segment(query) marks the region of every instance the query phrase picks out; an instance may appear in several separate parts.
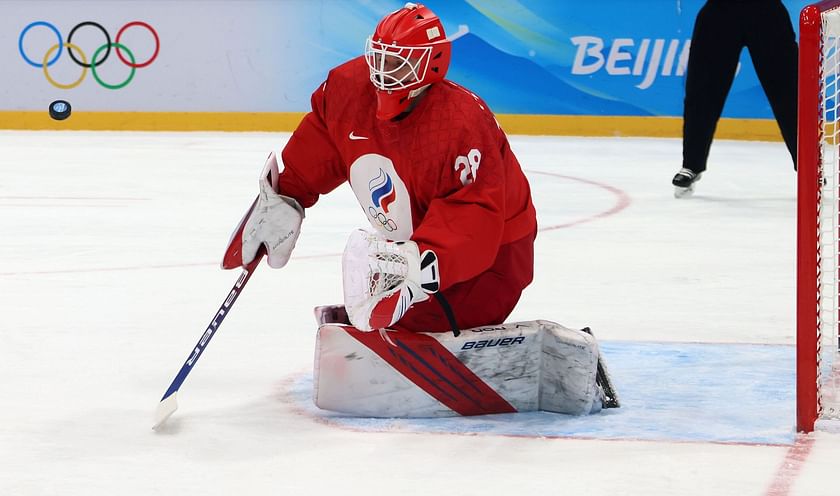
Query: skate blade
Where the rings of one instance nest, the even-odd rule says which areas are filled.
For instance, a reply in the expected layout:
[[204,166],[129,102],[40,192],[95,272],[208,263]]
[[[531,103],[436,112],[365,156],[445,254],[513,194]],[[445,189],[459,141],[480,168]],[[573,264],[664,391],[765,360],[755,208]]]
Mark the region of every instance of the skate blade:
[[674,192],[674,197],[678,199],[685,198],[692,196],[694,192],[694,188],[692,184],[691,186],[687,187],[688,188],[675,187]]

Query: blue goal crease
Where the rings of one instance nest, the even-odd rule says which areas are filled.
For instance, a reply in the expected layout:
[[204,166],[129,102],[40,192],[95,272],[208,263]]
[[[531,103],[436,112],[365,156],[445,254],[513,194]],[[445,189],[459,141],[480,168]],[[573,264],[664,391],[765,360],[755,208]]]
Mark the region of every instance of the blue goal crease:
[[599,344],[622,404],[620,409],[608,409],[594,415],[572,416],[543,412],[531,412],[463,417],[400,419],[359,418],[321,410],[312,404],[312,377],[308,374],[293,382],[291,394],[305,413],[327,420],[334,425],[355,430],[534,437],[752,444],[789,445],[795,441],[795,348],[787,345],[679,343],[608,341]]

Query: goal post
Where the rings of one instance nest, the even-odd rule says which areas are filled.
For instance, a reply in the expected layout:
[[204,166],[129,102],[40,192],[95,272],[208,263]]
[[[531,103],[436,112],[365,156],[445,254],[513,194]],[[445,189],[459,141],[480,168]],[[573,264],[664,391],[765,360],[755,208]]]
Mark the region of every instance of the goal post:
[[840,362],[838,358],[838,307],[840,292],[839,278],[840,242],[838,227],[840,223],[840,136],[838,132],[840,87],[840,0],[827,0],[805,7],[800,13],[798,130],[797,173],[797,367],[797,429],[806,433],[825,425],[833,431],[840,421]]

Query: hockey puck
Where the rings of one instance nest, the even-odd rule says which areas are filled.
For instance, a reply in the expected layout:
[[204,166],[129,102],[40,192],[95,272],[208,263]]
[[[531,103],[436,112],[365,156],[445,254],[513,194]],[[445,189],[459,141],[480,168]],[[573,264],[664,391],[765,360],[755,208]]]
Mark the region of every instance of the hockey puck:
[[49,114],[52,119],[57,120],[63,120],[69,117],[71,113],[71,106],[69,102],[62,100],[56,100],[50,104],[49,109]]

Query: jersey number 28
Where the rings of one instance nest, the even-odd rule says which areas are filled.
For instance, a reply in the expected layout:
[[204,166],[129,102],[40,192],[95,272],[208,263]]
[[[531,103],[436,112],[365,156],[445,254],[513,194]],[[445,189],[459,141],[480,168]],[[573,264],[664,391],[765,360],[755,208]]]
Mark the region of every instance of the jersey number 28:
[[481,155],[480,151],[476,149],[471,149],[466,156],[459,156],[456,158],[454,167],[455,171],[460,173],[460,180],[464,186],[473,182],[477,175],[477,171],[480,165]]

